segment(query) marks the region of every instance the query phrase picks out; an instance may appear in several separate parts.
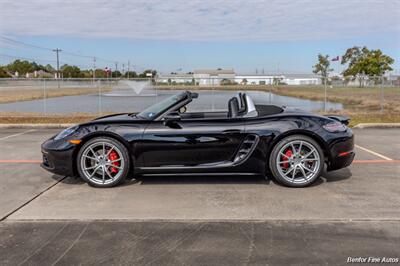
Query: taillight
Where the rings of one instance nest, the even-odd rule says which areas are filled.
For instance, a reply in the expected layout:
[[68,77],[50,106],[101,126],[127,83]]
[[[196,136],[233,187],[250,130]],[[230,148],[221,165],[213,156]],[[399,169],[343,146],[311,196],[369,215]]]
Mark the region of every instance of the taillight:
[[323,125],[323,128],[328,131],[331,132],[342,132],[346,131],[347,128],[348,127],[340,122],[336,121],[335,122],[331,122],[327,124]]

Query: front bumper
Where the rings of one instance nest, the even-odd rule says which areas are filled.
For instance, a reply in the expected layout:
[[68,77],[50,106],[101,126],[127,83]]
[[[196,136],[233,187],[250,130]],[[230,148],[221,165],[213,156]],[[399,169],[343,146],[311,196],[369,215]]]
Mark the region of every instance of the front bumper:
[[58,175],[72,176],[76,176],[75,169],[75,165],[74,156],[76,148],[76,145],[70,144],[64,140],[60,140],[56,141],[53,139],[49,139],[43,143],[41,147],[42,155],[43,160],[41,164],[41,167],[48,171]]
[[354,136],[351,130],[352,129],[348,129],[341,137],[337,138],[331,142],[330,147],[330,156],[327,169],[328,171],[340,169],[348,166],[352,163],[355,156],[354,147]]

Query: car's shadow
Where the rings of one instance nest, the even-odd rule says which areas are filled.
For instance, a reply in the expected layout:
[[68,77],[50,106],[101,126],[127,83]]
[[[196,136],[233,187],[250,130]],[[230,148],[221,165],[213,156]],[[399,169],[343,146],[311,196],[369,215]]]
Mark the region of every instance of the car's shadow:
[[[221,175],[198,176],[186,176],[182,175],[176,176],[142,176],[138,177],[134,180],[133,184],[140,183],[140,185],[160,185],[179,184],[183,185],[198,184],[260,184],[269,185],[271,182],[275,184],[280,185],[270,174],[266,177],[259,175],[252,175],[248,176],[242,175],[227,175],[219,176]],[[335,171],[329,172],[324,171],[320,178],[317,179],[311,186],[311,187],[320,185],[324,183],[336,182],[343,181],[350,178],[352,174],[349,168],[346,168]],[[129,185],[132,183],[127,181],[124,185]]]
[[321,178],[326,180],[326,182],[334,182],[343,181],[350,178],[352,175],[352,174],[349,168],[345,168],[334,171],[328,172],[324,171],[320,179],[322,179]]
[[209,175],[201,176],[179,175],[174,176],[142,176],[135,178],[142,185],[156,185],[163,184],[161,185],[176,184],[184,185],[199,184],[269,184],[270,180],[260,175]]
[[[141,185],[172,185],[177,184],[181,185],[204,184],[252,184],[269,185],[271,182],[278,185],[274,178],[270,174],[266,177],[259,175],[207,175],[201,176],[179,175],[171,176],[173,175],[159,176],[139,176],[132,179],[129,179],[120,186]],[[310,186],[312,187],[320,185],[324,183],[336,182],[343,181],[350,178],[352,174],[349,168],[346,168],[335,171],[329,172],[324,171],[320,178],[319,178]],[[63,178],[54,174],[52,177],[55,181],[58,181],[64,184],[73,185],[81,185],[85,183],[80,177],[69,177]]]

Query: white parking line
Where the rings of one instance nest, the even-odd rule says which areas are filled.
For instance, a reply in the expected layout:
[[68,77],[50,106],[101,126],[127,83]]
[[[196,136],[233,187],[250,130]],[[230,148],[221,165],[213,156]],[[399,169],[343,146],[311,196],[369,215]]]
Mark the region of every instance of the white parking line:
[[36,130],[32,129],[30,130],[29,130],[19,133],[3,137],[0,138],[0,140],[2,140],[18,136],[31,132],[35,131]]
[[390,158],[378,153],[368,149],[360,146],[356,144],[355,143],[355,147],[359,148],[360,149],[370,153],[383,159],[390,161],[394,160]]

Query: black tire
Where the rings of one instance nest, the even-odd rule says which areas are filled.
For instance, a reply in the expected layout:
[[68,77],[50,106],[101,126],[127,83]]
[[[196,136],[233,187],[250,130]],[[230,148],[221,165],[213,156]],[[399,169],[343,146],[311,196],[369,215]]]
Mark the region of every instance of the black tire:
[[[324,155],[323,151],[318,143],[311,138],[303,135],[292,135],[287,137],[286,137],[281,140],[274,146],[270,155],[269,162],[269,168],[276,181],[285,186],[292,187],[304,187],[308,186],[314,182],[315,180],[319,178],[324,168]],[[294,141],[301,141],[310,145],[315,148],[319,156],[319,164],[314,174],[309,180],[299,181],[303,183],[297,183],[288,181],[281,173],[278,169],[277,162],[280,155],[279,152],[283,147],[289,143]]]
[[[113,138],[107,137],[97,137],[90,140],[83,145],[79,151],[77,157],[77,169],[79,174],[81,178],[91,186],[101,188],[107,188],[116,186],[124,182],[127,177],[129,173],[130,165],[129,153],[126,147],[121,143]],[[118,177],[106,184],[100,184],[93,181],[86,176],[82,167],[82,157],[84,152],[87,148],[96,143],[104,143],[112,145],[116,147],[121,152],[120,156],[123,162],[124,168],[123,166],[122,172]]]

